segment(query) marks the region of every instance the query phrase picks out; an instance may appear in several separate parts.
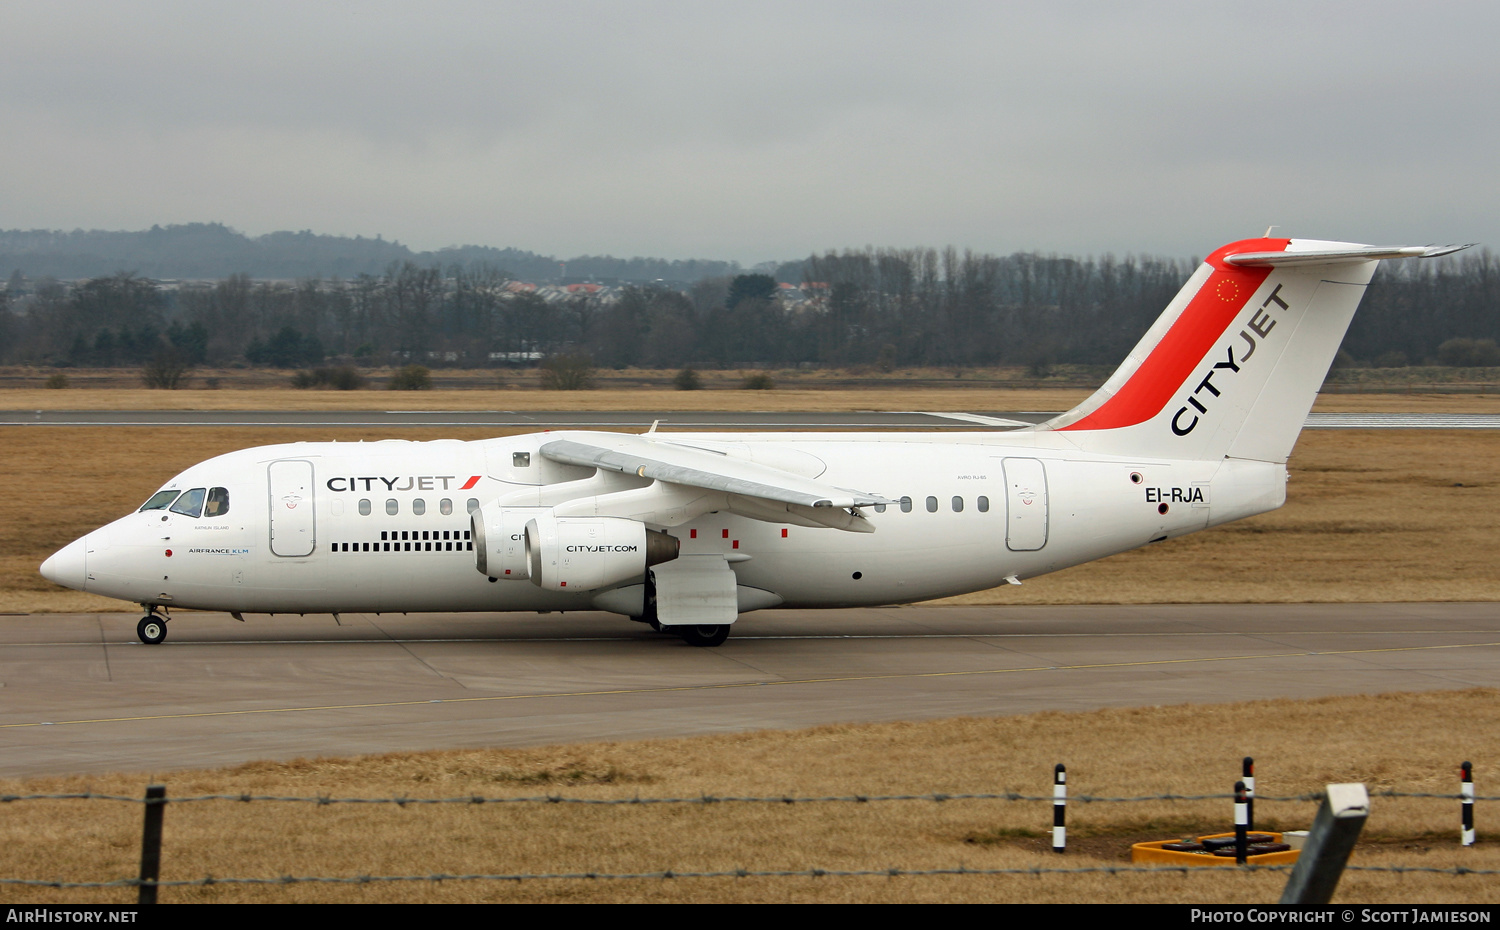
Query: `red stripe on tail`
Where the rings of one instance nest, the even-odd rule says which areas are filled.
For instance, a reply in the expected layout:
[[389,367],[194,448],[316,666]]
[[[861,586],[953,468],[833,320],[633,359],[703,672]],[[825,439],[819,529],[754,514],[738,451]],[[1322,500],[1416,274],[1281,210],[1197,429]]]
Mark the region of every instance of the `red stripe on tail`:
[[1239,241],[1218,249],[1205,260],[1215,270],[1145,360],[1119,391],[1092,413],[1060,430],[1114,429],[1136,425],[1155,417],[1190,376],[1271,272],[1270,267],[1244,268],[1224,264],[1223,258],[1230,254],[1255,251],[1284,251],[1290,239],[1253,239]]

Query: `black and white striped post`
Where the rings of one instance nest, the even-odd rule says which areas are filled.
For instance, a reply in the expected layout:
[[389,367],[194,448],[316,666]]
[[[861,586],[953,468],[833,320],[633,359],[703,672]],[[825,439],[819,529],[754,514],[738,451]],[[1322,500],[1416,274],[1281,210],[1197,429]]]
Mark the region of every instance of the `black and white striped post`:
[[1474,789],[1472,775],[1472,762],[1464,761],[1461,766],[1461,846],[1473,846],[1476,840],[1473,811],[1474,803]]
[[1247,863],[1248,855],[1248,802],[1245,782],[1237,781],[1234,786],[1235,801],[1234,809],[1236,864],[1243,865]]
[[1254,810],[1255,785],[1254,770],[1254,761],[1252,757],[1247,756],[1242,759],[1242,780],[1246,789],[1247,801],[1247,829],[1252,831],[1255,829]]
[[1066,770],[1064,765],[1060,763],[1055,766],[1054,773],[1053,800],[1053,852],[1058,853],[1064,853],[1066,846],[1065,812],[1066,808]]

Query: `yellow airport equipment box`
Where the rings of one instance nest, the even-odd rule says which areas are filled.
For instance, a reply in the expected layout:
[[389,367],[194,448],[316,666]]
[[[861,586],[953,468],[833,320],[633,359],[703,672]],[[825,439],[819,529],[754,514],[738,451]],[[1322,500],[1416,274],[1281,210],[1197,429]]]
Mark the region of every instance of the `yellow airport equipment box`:
[[[1144,842],[1132,845],[1132,863],[1137,864],[1192,866],[1210,867],[1236,864],[1233,833],[1205,835],[1186,840],[1180,839]],[[1300,851],[1283,842],[1283,834],[1252,830],[1247,864],[1275,865],[1296,863]]]

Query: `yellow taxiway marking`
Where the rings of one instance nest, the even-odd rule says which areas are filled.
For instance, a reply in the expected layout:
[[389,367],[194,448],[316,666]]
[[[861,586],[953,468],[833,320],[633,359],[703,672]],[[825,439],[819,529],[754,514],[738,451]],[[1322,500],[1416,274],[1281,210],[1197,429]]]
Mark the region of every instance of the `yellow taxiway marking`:
[[536,693],[474,697],[300,706],[83,719],[26,723],[0,724],[1,729],[219,717],[426,705],[512,701],[538,699],[716,690],[787,685],[972,676],[1048,671],[1091,670],[1319,656],[1344,656],[1369,654],[1497,647],[1500,642],[1274,653],[1065,665],[1050,665],[937,672],[844,676],[817,678],[785,679],[662,687]]

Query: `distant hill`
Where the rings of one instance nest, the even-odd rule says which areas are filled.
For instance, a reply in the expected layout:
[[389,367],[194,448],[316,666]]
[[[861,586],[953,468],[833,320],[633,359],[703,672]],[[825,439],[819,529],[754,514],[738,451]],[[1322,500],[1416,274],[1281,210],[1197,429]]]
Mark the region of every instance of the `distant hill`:
[[[468,245],[418,253],[397,241],[284,231],[251,238],[217,222],[152,227],[142,231],[102,231],[0,230],[0,278],[17,270],[29,280],[45,276],[66,280],[96,277],[129,270],[153,279],[221,279],[240,272],[257,279],[354,278],[361,274],[382,274],[392,262],[414,262],[422,265],[489,264],[525,281],[554,282],[564,277],[559,258],[516,249]],[[706,277],[735,275],[743,271],[737,262],[584,256],[566,259],[566,278],[638,284],[658,280],[688,284]]]

